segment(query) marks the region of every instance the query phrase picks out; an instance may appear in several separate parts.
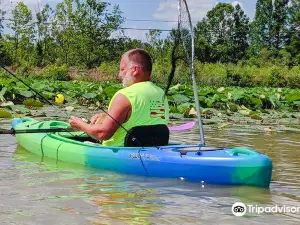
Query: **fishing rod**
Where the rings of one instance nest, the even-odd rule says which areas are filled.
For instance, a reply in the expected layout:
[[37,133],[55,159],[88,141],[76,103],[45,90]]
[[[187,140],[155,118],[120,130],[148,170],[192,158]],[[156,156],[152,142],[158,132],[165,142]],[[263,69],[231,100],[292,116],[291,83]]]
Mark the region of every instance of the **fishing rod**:
[[[66,113],[56,106],[43,96],[37,91],[32,88],[14,74],[8,70],[1,64],[0,65],[1,69],[2,68],[19,81],[42,98],[48,103],[52,106],[64,113],[69,117]],[[169,130],[172,131],[181,131],[188,130],[192,129],[195,125],[195,122],[190,122],[176,126],[169,126]],[[65,128],[54,128],[52,129],[44,129],[42,130],[44,131],[39,133],[48,132],[70,132],[75,130],[69,130]],[[97,108],[98,108],[111,118],[113,120],[122,128],[127,131],[127,129],[125,128],[114,118],[102,107],[101,106],[97,106]],[[0,130],[0,134],[11,134],[11,131],[7,131]],[[37,129],[36,132],[35,131],[27,132],[21,132],[23,133],[37,133]],[[72,90],[71,90],[67,90],[77,94],[79,94]],[[80,96],[88,100],[90,100],[89,99],[83,96]],[[18,133],[21,131],[17,131]]]
[[68,119],[69,117],[69,116],[66,112],[62,110],[58,107],[56,106],[47,99],[41,94],[37,91],[24,82],[23,80],[19,78],[14,74],[7,69],[1,64],[0,63],[0,67],[10,74],[12,76],[23,84],[36,94],[49,104],[58,110],[63,113],[67,116]]
[[[19,78],[14,74],[7,69],[1,63],[0,66],[2,68],[12,76],[15,78],[27,87],[32,91],[42,98],[44,100],[50,105],[59,110],[59,111],[64,113],[67,117],[67,118],[71,117],[64,111],[63,111],[58,107],[52,103],[41,94],[37,91],[24,82],[23,80]],[[114,118],[107,112],[106,111],[103,107],[99,106],[97,107],[101,110],[112,119],[122,128],[127,132],[129,131],[125,128]],[[72,90],[68,90],[76,94],[79,94],[77,93],[72,91]],[[83,97],[85,96],[80,96],[82,97],[88,100],[90,99]]]
[[[24,82],[23,80],[19,78],[14,74],[7,69],[6,70],[5,66],[0,63],[0,67],[2,68],[12,76],[23,84],[39,96],[49,104],[60,111],[66,115],[67,115],[67,118],[69,118],[69,115],[65,112],[63,111],[52,103],[41,94],[37,91]],[[99,108],[123,129],[128,135],[129,133],[129,131],[119,122],[107,112],[105,111],[103,107],[99,106],[98,106]],[[16,134],[17,130],[16,132],[13,128],[12,130],[4,131],[0,132],[0,134],[4,134],[5,132],[9,134]],[[137,140],[137,138],[130,134],[132,136],[132,140],[136,141],[139,145],[143,146],[141,142]],[[46,132],[59,132],[57,129],[49,131],[51,130],[47,129]],[[65,132],[71,132],[69,131],[65,131],[65,129],[61,130]],[[31,133],[29,132],[25,132],[25,130],[23,130],[23,133]],[[81,97],[85,98],[84,96]],[[42,133],[41,130],[40,133]],[[74,131],[73,129],[72,131]]]

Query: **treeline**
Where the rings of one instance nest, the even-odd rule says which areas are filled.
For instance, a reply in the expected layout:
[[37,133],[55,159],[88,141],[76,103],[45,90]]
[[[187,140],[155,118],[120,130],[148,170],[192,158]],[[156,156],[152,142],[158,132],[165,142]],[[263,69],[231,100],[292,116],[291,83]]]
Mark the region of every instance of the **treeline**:
[[[110,73],[112,77],[118,69],[118,61],[121,54],[130,48],[141,47],[149,51],[155,60],[154,73],[158,80],[165,80],[170,70],[170,57],[176,33],[173,29],[165,39],[160,30],[151,30],[147,35],[147,41],[143,42],[126,37],[120,29],[124,21],[122,14],[118,6],[95,0],[64,0],[53,9],[48,5],[43,6],[34,16],[28,7],[22,1],[12,10],[10,19],[5,24],[10,32],[4,35],[4,23],[5,13],[0,6],[0,57],[1,63],[18,68],[19,72],[25,75],[32,72],[31,68],[46,68],[48,72],[63,67],[89,70],[96,69],[100,75]],[[196,70],[200,82],[218,86],[219,79],[202,80],[210,75],[204,74],[201,78],[201,73],[205,73],[207,67],[216,72],[220,68],[226,71],[223,84],[228,85],[252,86],[263,85],[271,86],[278,85],[289,86],[293,83],[300,83],[300,76],[296,71],[300,71],[300,0],[257,0],[255,17],[252,22],[239,5],[234,6],[226,3],[219,3],[207,13],[206,17],[197,23],[195,27],[195,54],[197,62]],[[186,67],[183,62],[178,66],[177,79],[181,80],[188,79]],[[260,67],[262,71],[268,71],[269,75],[263,74],[261,79],[257,75]],[[271,79],[282,79],[278,83]],[[256,81],[263,80],[262,84]]]

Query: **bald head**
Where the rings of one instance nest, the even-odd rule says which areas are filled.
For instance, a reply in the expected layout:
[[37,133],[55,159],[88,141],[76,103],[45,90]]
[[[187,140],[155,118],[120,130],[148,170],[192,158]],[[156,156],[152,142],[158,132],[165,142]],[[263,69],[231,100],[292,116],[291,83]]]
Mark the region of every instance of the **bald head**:
[[150,55],[149,54],[149,53],[142,49],[134,49],[130,50],[123,55],[123,57],[126,57],[130,63],[136,64],[136,65],[140,66],[143,71],[148,73],[151,74],[152,70],[152,60]]

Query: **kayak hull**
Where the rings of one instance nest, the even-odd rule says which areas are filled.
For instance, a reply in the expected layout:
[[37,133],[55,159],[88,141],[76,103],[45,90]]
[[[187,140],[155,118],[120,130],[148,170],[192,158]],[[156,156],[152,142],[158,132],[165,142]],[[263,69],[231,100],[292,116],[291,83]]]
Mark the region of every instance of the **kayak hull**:
[[[272,174],[272,163],[269,157],[258,153],[247,148],[236,148],[205,151],[199,151],[199,146],[192,145],[176,144],[158,147],[109,147],[90,142],[84,143],[73,139],[75,135],[84,135],[79,132],[73,132],[71,133],[42,133],[20,134],[15,135],[19,144],[27,150],[39,156],[48,157],[65,162],[76,163],[92,167],[116,171],[116,172],[146,176],[152,177],[179,178],[189,181],[200,182],[211,184],[238,185],[249,185],[265,187],[269,187]],[[67,128],[69,124],[58,121],[53,121],[39,122],[31,118],[21,119],[16,119],[12,122],[14,130],[23,129],[41,129],[58,127],[63,128]]]

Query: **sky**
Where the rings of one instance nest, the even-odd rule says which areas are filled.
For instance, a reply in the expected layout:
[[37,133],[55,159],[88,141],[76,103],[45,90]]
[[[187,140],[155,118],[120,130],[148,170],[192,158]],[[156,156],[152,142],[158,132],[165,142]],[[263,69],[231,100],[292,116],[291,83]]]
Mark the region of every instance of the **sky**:
[[[126,19],[122,26],[123,27],[131,28],[162,29],[170,29],[177,26],[177,24],[173,22],[164,22],[167,21],[176,21],[178,13],[177,12],[177,0],[104,0],[114,5],[119,5],[120,9],[123,13],[123,15]],[[206,13],[214,7],[217,3],[222,2],[233,4],[233,5],[240,4],[242,8],[251,19],[254,17],[255,11],[256,0],[241,0],[237,1],[233,0],[187,0],[191,15],[193,21],[198,21],[205,17]],[[57,3],[63,0],[23,0],[23,1],[34,13],[40,5],[48,3],[54,8]],[[146,31],[136,30],[126,30],[125,32],[128,37],[144,40]],[[16,3],[22,0],[0,0],[2,2],[1,6],[4,7],[4,10],[9,11],[16,5]],[[133,20],[156,20],[154,21],[131,21]]]

